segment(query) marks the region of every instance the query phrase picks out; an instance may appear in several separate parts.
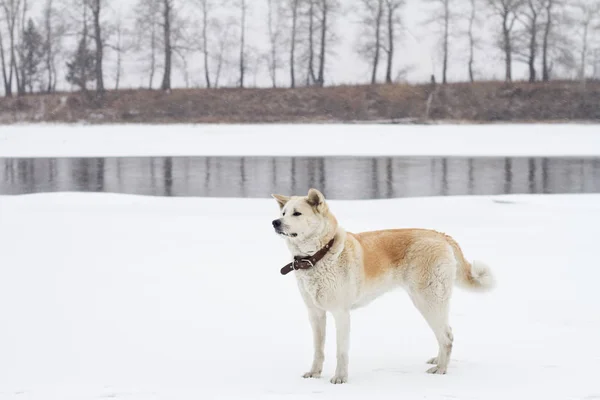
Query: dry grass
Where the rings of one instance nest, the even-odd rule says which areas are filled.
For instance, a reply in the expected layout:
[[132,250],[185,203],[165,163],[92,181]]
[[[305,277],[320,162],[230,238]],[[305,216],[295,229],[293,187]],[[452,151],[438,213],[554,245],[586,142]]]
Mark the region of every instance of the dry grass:
[[[170,93],[146,90],[127,90],[107,92],[101,104],[80,93],[63,93],[0,99],[0,123],[34,122],[147,123],[258,123],[281,122],[332,122],[406,120],[420,122],[440,120],[481,122],[498,121],[523,121],[600,120],[600,82],[589,82],[584,86],[576,82],[522,83],[479,82],[474,84],[466,83],[433,86],[429,85],[374,85],[287,89],[177,89]],[[426,119],[426,101],[434,90],[429,117]]]

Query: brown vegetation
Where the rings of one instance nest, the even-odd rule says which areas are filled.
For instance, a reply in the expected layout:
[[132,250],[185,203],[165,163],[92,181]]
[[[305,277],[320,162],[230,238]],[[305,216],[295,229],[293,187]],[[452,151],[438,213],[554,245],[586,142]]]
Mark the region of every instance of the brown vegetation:
[[[555,121],[559,120],[578,121],[600,120],[600,82],[588,82],[584,85],[575,82],[519,83],[480,82],[443,85],[376,85],[286,89],[183,89],[170,92],[143,90],[108,91],[102,100],[79,93],[59,93],[48,95],[34,95],[0,99],[0,123],[39,122],[140,123],[199,123],[354,122],[361,121],[414,122],[455,121],[490,122]],[[433,95],[428,116],[426,101]]]

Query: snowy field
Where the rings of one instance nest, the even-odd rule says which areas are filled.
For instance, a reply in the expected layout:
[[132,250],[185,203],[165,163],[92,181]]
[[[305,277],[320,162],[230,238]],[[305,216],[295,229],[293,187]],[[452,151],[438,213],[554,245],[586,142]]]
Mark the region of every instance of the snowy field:
[[26,125],[0,126],[0,157],[143,156],[166,156],[189,155],[216,156],[228,155],[237,156],[311,156],[327,155],[380,156],[424,155],[429,156],[600,156],[600,125],[550,124],[446,125],[337,125],[333,124],[315,125],[100,125]]
[[[468,258],[480,258],[490,264],[500,285],[494,292],[483,295],[456,290],[450,314],[456,342],[447,376],[427,375],[425,361],[438,351],[433,334],[402,291],[393,292],[352,314],[349,384],[333,386],[328,381],[335,367],[333,327],[329,318],[324,377],[318,380],[301,379],[311,362],[311,330],[292,275],[281,276],[278,269],[289,261],[284,243],[273,233],[270,223],[279,210],[273,200],[170,199],[98,194],[47,194],[0,198],[0,399],[70,400],[105,399],[142,400],[267,399],[600,399],[600,310],[598,245],[600,236],[600,199],[599,195],[464,197],[330,203],[343,226],[352,231],[394,227],[429,227],[448,232],[460,242]],[[14,131],[2,134],[4,155],[19,149]],[[69,154],[69,140],[77,140],[76,130],[66,129],[64,153]],[[60,141],[48,137],[48,153],[60,150]],[[89,129],[87,135],[95,136],[105,127]],[[295,146],[286,139],[283,148],[293,151]],[[215,152],[223,147],[215,140]]]

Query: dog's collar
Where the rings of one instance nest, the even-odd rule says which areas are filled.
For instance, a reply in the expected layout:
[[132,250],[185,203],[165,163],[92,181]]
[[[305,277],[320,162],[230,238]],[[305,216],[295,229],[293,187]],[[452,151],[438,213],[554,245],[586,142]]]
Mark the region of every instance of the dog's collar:
[[294,261],[288,264],[281,269],[281,274],[284,275],[296,270],[306,270],[312,268],[316,263],[322,259],[331,248],[334,242],[334,237],[324,247],[311,256],[305,257],[294,257]]

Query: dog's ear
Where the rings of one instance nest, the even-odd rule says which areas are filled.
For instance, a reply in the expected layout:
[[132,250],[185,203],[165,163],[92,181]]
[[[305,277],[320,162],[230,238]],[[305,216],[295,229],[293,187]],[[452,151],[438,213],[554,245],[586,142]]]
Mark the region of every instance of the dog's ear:
[[307,200],[308,204],[320,211],[322,209],[325,204],[325,198],[323,194],[318,190],[313,188],[311,188],[308,193]]
[[270,195],[276,200],[280,207],[281,210],[290,199],[290,197],[282,195],[274,194]]

